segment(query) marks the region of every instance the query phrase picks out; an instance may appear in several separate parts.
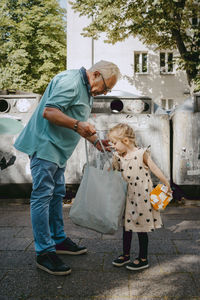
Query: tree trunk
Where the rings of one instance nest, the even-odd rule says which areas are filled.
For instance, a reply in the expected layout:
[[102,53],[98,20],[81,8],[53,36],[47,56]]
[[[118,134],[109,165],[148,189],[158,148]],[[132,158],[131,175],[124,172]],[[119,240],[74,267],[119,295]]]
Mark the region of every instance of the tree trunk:
[[[177,48],[179,51],[181,57],[187,64],[187,62],[189,58],[189,54],[186,48],[182,38],[179,30],[175,29],[172,29],[172,35],[176,42]],[[185,70],[187,75],[187,78],[189,86],[191,86],[192,82],[192,81],[194,78],[194,76],[193,75],[195,70],[190,71],[186,66]]]

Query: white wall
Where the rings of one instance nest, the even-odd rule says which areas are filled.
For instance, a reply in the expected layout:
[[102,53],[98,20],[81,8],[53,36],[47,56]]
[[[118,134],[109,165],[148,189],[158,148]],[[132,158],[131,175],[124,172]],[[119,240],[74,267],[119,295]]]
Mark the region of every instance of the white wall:
[[[174,99],[174,103],[179,104],[189,97],[183,93],[188,90],[188,86],[185,72],[178,70],[172,75],[160,75],[160,71],[159,64],[160,64],[159,51],[155,51],[153,46],[148,48],[137,39],[132,37],[122,42],[117,42],[115,45],[104,43],[104,34],[102,34],[100,39],[94,41],[92,50],[92,38],[85,38],[81,36],[82,29],[90,23],[90,20],[86,17],[81,17],[71,9],[70,5],[68,3],[67,10],[67,69],[78,68],[83,66],[87,69],[94,63],[102,59],[111,61],[117,64],[119,67],[123,76],[123,79],[119,81],[115,87],[115,89],[119,89],[130,92],[151,97],[156,103],[161,104],[161,99]],[[149,74],[134,74],[134,51],[148,51],[149,59]]]

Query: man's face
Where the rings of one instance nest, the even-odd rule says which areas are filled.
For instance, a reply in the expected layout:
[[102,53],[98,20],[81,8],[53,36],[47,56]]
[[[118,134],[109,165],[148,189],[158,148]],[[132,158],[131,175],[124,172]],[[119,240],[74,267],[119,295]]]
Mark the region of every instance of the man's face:
[[103,94],[105,95],[109,92],[110,92],[112,88],[113,88],[117,81],[115,76],[113,76],[107,79],[104,78],[102,74],[97,71],[96,71],[92,74],[90,83],[91,87],[91,94],[93,97],[99,95]]

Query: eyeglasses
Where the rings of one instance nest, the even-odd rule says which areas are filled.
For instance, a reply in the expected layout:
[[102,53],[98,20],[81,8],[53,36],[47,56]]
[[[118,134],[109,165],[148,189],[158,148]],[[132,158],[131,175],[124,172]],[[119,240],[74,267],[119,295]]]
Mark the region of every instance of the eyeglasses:
[[104,92],[108,92],[107,93],[111,92],[111,89],[107,87],[106,82],[105,84],[105,80],[102,74],[100,73],[101,76],[104,84]]

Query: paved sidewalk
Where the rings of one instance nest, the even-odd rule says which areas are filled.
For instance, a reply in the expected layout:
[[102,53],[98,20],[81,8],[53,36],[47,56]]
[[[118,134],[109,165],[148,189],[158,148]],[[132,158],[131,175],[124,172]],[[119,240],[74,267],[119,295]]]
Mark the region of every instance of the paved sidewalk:
[[[74,225],[68,217],[69,207],[64,207],[65,229],[69,236],[77,243],[88,247],[88,254],[76,257],[62,255],[62,259],[73,269],[71,275],[65,276],[56,276],[50,275],[41,270],[36,269],[34,249],[29,210],[29,204],[0,204],[0,300],[23,300],[27,299],[36,300],[48,300],[63,299],[75,300],[108,299],[117,300],[136,299],[143,300],[158,299],[162,300],[175,299],[185,300],[190,299],[200,299],[200,207],[185,206],[179,207],[169,206],[163,214],[164,228],[149,234],[149,252],[150,268],[139,272],[129,271],[123,267],[117,268],[112,266],[112,259],[122,252],[121,230],[114,235],[103,235]],[[137,239],[135,233],[132,245],[133,252],[132,257],[136,257],[138,246]]]

